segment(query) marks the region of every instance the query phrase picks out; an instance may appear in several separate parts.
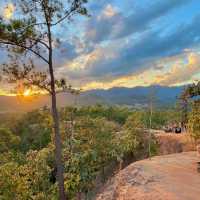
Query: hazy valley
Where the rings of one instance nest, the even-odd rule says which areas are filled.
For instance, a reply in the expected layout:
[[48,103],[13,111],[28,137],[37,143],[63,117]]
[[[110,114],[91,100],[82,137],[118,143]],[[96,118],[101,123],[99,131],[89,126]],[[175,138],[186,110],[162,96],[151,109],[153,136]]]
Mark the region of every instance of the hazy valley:
[[[153,95],[154,103],[156,107],[163,107],[174,106],[184,87],[183,86],[177,87],[155,86],[151,86],[147,87],[123,88],[114,88],[107,90],[103,90],[101,89],[88,91],[84,92],[77,96],[67,93],[61,93],[57,95],[57,102],[59,107],[63,107],[72,105],[81,106],[86,106],[98,104],[115,105],[119,105],[128,106],[136,108],[144,108],[148,106],[150,100],[150,96]],[[46,95],[40,95],[42,96],[37,96],[29,98],[24,98],[9,96],[0,96],[0,112],[23,112],[28,111],[46,106],[50,107],[50,96]]]

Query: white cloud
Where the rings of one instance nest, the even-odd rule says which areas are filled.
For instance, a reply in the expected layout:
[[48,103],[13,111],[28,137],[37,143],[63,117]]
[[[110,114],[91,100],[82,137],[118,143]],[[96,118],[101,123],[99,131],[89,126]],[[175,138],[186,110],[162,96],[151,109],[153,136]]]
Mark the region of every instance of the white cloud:
[[102,12],[99,17],[102,18],[100,17],[105,18],[110,18],[116,15],[117,13],[117,9],[110,4],[106,5],[106,6]]

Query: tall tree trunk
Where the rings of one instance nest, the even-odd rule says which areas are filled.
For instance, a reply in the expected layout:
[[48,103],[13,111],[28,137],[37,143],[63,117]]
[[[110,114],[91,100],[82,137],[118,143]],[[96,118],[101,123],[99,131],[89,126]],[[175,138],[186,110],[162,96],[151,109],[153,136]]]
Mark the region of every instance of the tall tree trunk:
[[151,131],[152,127],[152,114],[153,110],[152,99],[151,100],[150,105],[150,109],[149,124],[149,134],[148,149],[149,159],[151,159],[151,149],[152,135],[152,129]]
[[59,124],[59,120],[58,113],[56,105],[56,94],[52,92],[52,112],[54,124],[55,142],[55,156],[57,171],[57,179],[59,190],[59,192],[60,200],[65,200],[67,199],[65,194],[64,183],[63,167],[62,162],[62,144],[61,140]]
[[50,25],[48,25],[48,29],[49,47],[49,70],[51,81],[51,89],[52,107],[52,113],[54,125],[55,141],[55,156],[57,172],[57,176],[56,176],[58,184],[59,194],[59,199],[62,200],[67,200],[65,192],[64,183],[64,177],[63,172],[64,172],[63,168],[62,159],[62,145],[60,131],[59,122],[59,118],[58,113],[56,100],[55,81],[53,67],[52,47],[52,42]]

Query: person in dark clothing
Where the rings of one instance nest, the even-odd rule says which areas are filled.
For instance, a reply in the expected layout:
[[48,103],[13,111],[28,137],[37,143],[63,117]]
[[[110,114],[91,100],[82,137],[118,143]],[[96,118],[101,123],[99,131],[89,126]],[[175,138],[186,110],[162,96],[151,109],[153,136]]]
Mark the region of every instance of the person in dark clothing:
[[175,133],[181,133],[182,132],[181,127],[175,127]]

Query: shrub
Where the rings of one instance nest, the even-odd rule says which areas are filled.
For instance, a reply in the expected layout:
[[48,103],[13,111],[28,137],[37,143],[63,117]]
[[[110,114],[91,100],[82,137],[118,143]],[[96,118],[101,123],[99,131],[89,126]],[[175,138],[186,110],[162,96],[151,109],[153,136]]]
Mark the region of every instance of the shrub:
[[188,125],[186,126],[188,126],[188,130],[191,135],[195,140],[199,140],[200,138],[200,101],[195,101],[193,104],[191,113],[189,115]]

